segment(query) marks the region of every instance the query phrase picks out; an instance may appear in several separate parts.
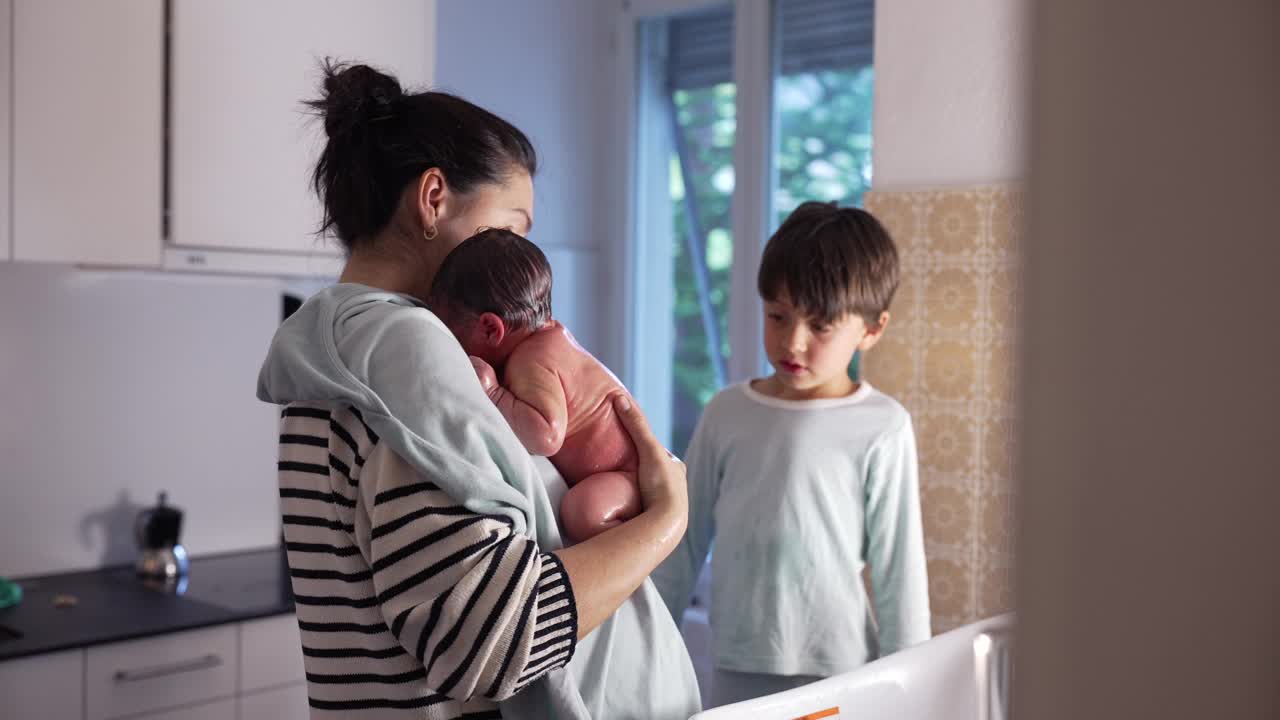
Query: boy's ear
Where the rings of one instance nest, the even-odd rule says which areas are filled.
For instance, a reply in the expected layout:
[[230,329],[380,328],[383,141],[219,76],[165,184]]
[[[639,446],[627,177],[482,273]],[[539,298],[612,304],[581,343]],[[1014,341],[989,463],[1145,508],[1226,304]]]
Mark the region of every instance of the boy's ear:
[[890,317],[890,313],[886,311],[879,315],[878,322],[873,325],[868,325],[864,337],[858,345],[858,350],[863,351],[869,350],[878,343],[889,323]]
[[500,345],[505,338],[507,333],[503,320],[495,314],[490,312],[485,312],[479,316],[478,322],[480,330],[486,344],[491,347],[496,347]]

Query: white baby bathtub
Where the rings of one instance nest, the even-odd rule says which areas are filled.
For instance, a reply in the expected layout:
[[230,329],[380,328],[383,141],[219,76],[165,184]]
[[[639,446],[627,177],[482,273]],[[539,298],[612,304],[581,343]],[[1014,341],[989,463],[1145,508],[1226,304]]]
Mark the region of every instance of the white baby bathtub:
[[712,709],[694,715],[690,720],[804,720],[1006,720],[1005,702],[1009,676],[1008,650],[1014,615],[1005,614],[964,626],[845,674],[782,693]]

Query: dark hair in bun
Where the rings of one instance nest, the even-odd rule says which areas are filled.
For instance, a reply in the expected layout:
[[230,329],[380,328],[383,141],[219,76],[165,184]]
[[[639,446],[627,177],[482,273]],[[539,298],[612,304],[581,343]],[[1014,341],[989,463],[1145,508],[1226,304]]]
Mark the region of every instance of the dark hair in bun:
[[405,93],[397,78],[364,65],[324,61],[322,96],[306,103],[322,119],[328,139],[315,167],[312,183],[325,208],[320,233],[332,232],[349,251],[368,241],[388,224],[405,187],[431,168],[439,168],[453,191],[464,194],[483,184],[503,182],[514,170],[536,174],[537,156],[527,137],[510,123],[462,98],[443,92]]

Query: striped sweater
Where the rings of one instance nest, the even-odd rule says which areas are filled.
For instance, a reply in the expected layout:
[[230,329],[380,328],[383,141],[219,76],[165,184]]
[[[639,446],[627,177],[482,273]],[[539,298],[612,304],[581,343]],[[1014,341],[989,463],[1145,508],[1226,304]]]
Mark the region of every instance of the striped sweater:
[[279,482],[284,533],[296,603],[313,718],[501,718],[497,702],[510,697],[551,670],[568,664],[577,646],[577,616],[573,591],[558,557],[540,551],[532,539],[514,532],[507,517],[478,515],[453,500],[383,444],[353,408],[296,403],[284,408],[280,435]]

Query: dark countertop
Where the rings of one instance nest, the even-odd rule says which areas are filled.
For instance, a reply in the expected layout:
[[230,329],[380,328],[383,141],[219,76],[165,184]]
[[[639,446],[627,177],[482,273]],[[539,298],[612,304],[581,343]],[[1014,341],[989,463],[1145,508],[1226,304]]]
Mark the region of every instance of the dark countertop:
[[[131,566],[14,579],[25,591],[21,604],[0,611],[0,662],[21,657],[120,641],[294,612],[294,603],[284,548],[276,548],[192,558],[186,588],[181,595],[147,588],[137,580]],[[53,597],[62,594],[75,595],[79,602],[73,607],[55,608]]]

